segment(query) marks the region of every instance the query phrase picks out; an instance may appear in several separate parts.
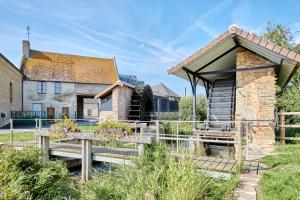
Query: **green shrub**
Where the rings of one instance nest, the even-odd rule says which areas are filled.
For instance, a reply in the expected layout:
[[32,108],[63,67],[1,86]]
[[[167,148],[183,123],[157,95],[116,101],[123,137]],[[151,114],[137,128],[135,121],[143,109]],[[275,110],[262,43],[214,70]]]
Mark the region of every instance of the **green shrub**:
[[66,137],[66,133],[71,133],[80,132],[80,130],[77,125],[73,120],[66,118],[65,119],[52,125],[51,135],[54,136],[59,137],[61,139]]
[[225,180],[221,178],[217,179],[210,177],[204,173],[197,171],[197,169],[193,162],[188,159],[181,159],[179,160],[173,157],[169,157],[166,153],[166,149],[164,145],[156,145],[158,146],[146,148],[143,156],[133,161],[133,165],[127,166],[120,166],[112,173],[103,175],[99,174],[97,175],[91,180],[83,184],[83,195],[84,199],[130,199],[137,200],[146,198],[153,199],[158,199],[171,200],[178,199],[182,200],[205,199],[224,199],[232,197],[233,191],[238,183],[236,176],[229,180]]
[[125,123],[123,123],[115,121],[102,121],[104,122],[100,122],[94,132],[97,136],[104,140],[108,140],[108,141],[112,140],[116,140],[118,136],[129,135],[130,135],[133,133],[132,128],[131,126]]
[[40,200],[70,198],[79,198],[74,184],[69,175],[68,171],[62,162],[52,161],[46,161],[42,159],[42,154],[39,150],[30,148],[20,151],[7,147],[2,147],[0,150],[0,199],[35,199]]
[[[187,98],[181,98],[179,102],[179,118],[182,120],[192,120],[193,104],[193,101],[192,96],[188,96]],[[196,112],[197,120],[198,120],[202,121],[206,119],[207,105],[206,103],[207,101],[206,97],[203,95],[197,95],[196,104]]]

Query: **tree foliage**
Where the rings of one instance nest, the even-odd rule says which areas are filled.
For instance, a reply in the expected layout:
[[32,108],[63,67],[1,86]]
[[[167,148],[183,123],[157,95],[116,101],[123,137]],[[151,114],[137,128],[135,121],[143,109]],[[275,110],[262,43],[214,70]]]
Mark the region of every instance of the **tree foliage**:
[[[298,69],[297,71],[284,89],[282,89],[278,87],[276,89],[276,93],[277,99],[276,106],[277,110],[281,110],[282,109],[286,111],[300,111],[300,72]],[[300,53],[300,44],[295,44],[294,39],[294,35],[296,34],[292,32],[290,28],[284,25],[268,23],[266,30],[266,32],[261,35],[276,44],[294,51],[298,53]]]
[[[192,120],[193,106],[192,107],[193,103],[192,104],[193,99],[192,96],[188,96],[187,98],[182,98],[179,103],[179,116],[181,120]],[[207,106],[206,101],[207,101],[205,96],[203,95],[197,95],[196,110],[197,120],[205,120],[207,116],[206,117]]]

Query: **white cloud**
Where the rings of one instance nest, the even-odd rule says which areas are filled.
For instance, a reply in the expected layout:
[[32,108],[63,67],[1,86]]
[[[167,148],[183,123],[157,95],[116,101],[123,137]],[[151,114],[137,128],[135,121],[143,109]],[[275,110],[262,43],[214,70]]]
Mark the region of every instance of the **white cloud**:
[[217,14],[225,9],[230,5],[231,5],[233,1],[231,0],[224,0],[216,4],[211,8],[206,11],[206,12],[202,14],[191,24],[185,29],[185,31],[180,34],[175,40],[171,42],[171,44],[175,44],[183,38],[188,37],[186,36],[192,32],[194,32],[198,29],[202,30],[202,31],[208,35],[213,38],[218,35],[218,31],[216,31],[213,27],[206,23],[216,14]]

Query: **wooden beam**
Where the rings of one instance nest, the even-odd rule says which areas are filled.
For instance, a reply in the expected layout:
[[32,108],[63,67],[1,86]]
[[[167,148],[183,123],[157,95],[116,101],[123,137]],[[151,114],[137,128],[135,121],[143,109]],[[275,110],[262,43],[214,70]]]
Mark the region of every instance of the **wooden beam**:
[[198,72],[197,75],[198,75],[202,76],[200,75],[216,74],[233,73],[240,71],[244,71],[259,70],[278,67],[281,65],[276,64],[274,65],[260,66],[254,67],[250,67],[235,69],[237,68],[225,70],[214,71],[202,72]]
[[232,51],[238,47],[239,46],[235,46],[231,48],[230,49],[223,53],[219,56],[214,59],[200,68],[195,71],[196,73],[204,69],[208,66],[213,63],[219,59]]

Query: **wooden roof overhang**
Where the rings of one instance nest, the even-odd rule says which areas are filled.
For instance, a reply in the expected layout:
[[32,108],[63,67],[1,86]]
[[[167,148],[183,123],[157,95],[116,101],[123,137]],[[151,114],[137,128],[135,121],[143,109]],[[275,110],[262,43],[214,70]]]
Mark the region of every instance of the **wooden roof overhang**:
[[[279,46],[267,40],[245,31],[235,26],[231,26],[228,31],[225,32],[204,47],[200,49],[190,56],[168,70],[168,74],[173,74],[179,77],[190,81],[193,89],[193,84],[198,84],[202,85],[207,89],[210,83],[217,79],[223,79],[228,78],[237,71],[248,70],[257,70],[266,68],[275,67],[277,76],[277,83],[280,87],[284,87],[299,67],[300,55],[294,52]],[[272,62],[273,64],[269,66],[256,66],[258,67],[240,69],[236,70],[236,55],[237,47],[242,47]]]

